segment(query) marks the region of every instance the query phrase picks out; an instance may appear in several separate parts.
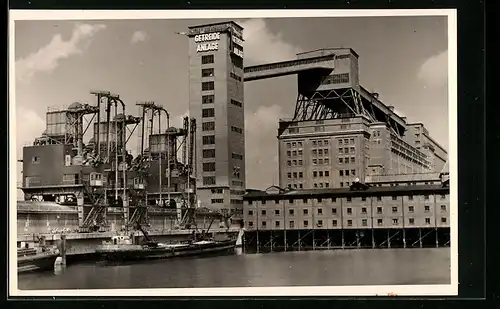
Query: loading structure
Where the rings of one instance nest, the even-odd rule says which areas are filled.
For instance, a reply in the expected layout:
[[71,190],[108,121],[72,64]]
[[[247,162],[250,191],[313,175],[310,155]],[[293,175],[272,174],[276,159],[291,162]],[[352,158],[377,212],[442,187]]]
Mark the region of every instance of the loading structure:
[[427,173],[441,170],[447,159],[447,151],[431,138],[426,128],[420,123],[407,123],[406,118],[398,115],[392,106],[388,106],[381,102],[377,93],[371,93],[359,84],[358,54],[350,48],[331,48],[316,50],[297,54],[296,60],[244,67],[244,80],[247,82],[295,74],[297,78],[297,97],[292,119],[280,119],[278,130],[280,188],[303,189],[348,187],[355,181],[364,182],[366,176],[377,175]]

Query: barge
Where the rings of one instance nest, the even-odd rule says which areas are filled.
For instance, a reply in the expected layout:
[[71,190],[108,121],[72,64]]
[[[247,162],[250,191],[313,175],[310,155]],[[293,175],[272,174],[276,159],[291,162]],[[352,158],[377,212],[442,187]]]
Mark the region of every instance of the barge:
[[59,255],[59,251],[57,248],[45,247],[37,247],[35,248],[19,248],[17,252],[17,264],[18,274],[21,273],[52,270],[54,266],[56,260]]

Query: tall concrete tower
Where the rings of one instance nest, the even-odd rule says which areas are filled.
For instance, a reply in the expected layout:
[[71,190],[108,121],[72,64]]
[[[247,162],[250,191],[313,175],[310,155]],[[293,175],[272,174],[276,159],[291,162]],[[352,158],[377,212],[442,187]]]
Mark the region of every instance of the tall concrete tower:
[[224,22],[190,27],[188,33],[189,41],[190,111],[190,116],[197,120],[196,137],[196,159],[197,199],[202,206],[214,209],[225,209],[229,212],[235,214],[234,218],[238,218],[242,211],[242,196],[245,192],[245,152],[244,123],[243,38],[242,34],[243,28],[234,22]]

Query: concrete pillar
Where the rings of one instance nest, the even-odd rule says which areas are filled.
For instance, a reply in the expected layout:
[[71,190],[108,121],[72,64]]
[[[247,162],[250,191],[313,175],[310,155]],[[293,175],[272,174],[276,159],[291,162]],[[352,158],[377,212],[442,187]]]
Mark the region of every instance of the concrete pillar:
[[79,226],[82,226],[85,219],[84,212],[84,196],[83,191],[81,191],[76,193],[77,205],[78,216],[78,220]]
[[123,211],[124,225],[126,226],[129,222],[129,201],[128,196],[126,196],[123,201]]

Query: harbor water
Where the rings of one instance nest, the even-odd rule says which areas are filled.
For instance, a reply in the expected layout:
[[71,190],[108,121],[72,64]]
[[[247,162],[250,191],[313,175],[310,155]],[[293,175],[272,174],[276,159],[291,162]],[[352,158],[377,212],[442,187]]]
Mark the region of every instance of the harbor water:
[[70,265],[61,271],[51,271],[18,275],[18,287],[22,290],[69,289],[183,288],[223,287],[303,286],[314,285],[403,285],[426,284],[450,284],[450,248],[431,248],[429,249],[375,249],[285,252],[254,254],[237,252],[222,256],[198,257],[179,259],[148,261],[116,265],[110,265],[103,262],[88,262]]

